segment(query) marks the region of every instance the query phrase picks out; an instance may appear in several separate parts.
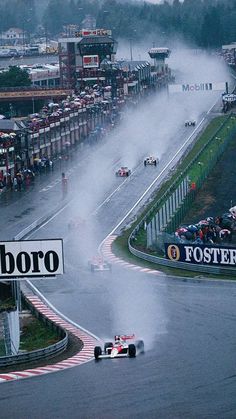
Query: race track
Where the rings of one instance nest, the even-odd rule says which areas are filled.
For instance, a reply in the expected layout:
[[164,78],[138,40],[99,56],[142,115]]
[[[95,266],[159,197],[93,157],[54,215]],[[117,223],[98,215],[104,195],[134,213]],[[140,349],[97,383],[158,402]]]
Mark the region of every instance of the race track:
[[[114,152],[113,140],[88,150],[82,150],[77,169],[71,172],[70,187],[72,192],[72,203],[36,232],[31,238],[63,237],[65,254],[65,275],[56,279],[37,280],[33,283],[56,308],[75,322],[102,339],[109,340],[117,333],[134,333],[145,340],[145,353],[134,358],[94,361],[57,373],[0,384],[0,418],[36,418],[144,418],[202,418],[215,417],[232,418],[236,416],[235,333],[236,308],[235,303],[235,287],[233,283],[225,282],[175,279],[161,274],[152,275],[138,270],[126,269],[114,263],[111,273],[91,273],[87,266],[88,259],[95,254],[100,243],[120,222],[175,154],[177,149],[184,143],[194,128],[185,128],[182,120],[166,144],[158,144],[163,150],[158,168],[143,166],[143,159],[150,151],[146,145],[146,153],[141,154],[132,165],[132,175],[126,180],[114,177],[116,166],[123,165],[124,157],[121,146]],[[50,209],[61,194],[60,183],[54,180],[39,192],[34,191],[25,199],[20,218],[15,219],[15,203],[9,205],[1,222],[5,227],[6,238],[11,238],[46,208]],[[68,221],[78,216],[85,221],[82,228],[68,230]],[[199,120],[206,115],[207,103],[199,116]]]

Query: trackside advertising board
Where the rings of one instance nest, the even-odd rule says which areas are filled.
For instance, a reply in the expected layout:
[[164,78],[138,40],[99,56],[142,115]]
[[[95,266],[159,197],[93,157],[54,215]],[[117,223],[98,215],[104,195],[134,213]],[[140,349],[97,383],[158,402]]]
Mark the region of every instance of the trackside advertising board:
[[47,240],[32,240],[12,241],[0,242],[0,280],[5,279],[9,280],[14,279],[24,279],[27,277],[35,278],[59,275],[64,273],[63,250],[63,244],[62,239],[51,239]]
[[225,91],[227,90],[227,86],[226,82],[210,83],[212,82],[208,83],[192,83],[174,84],[170,84],[168,85],[168,89],[169,93],[176,93],[199,92],[220,91]]
[[87,56],[83,56],[83,68],[98,68],[99,66],[99,56],[97,55],[85,55]]
[[236,248],[234,247],[219,246],[209,245],[185,244],[175,244],[165,243],[165,249],[166,257],[171,260],[175,261],[179,261],[187,263],[220,266],[236,266]]

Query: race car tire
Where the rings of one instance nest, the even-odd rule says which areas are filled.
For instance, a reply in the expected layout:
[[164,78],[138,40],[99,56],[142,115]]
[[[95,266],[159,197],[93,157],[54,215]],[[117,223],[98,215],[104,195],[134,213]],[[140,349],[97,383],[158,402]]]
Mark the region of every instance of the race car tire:
[[155,159],[154,165],[157,166],[157,161]]
[[144,160],[144,166],[148,165],[147,164],[146,160],[145,162]]
[[144,344],[143,340],[139,340],[136,345],[138,349],[140,352],[140,353],[144,353]]
[[129,357],[133,358],[136,357],[136,348],[134,344],[130,344],[128,347],[128,353]]
[[94,350],[94,354],[95,360],[99,360],[99,356],[102,354],[102,350],[100,346],[95,346]]
[[106,354],[107,353],[107,349],[110,348],[114,347],[113,346],[113,343],[111,342],[106,342],[104,345],[104,353]]

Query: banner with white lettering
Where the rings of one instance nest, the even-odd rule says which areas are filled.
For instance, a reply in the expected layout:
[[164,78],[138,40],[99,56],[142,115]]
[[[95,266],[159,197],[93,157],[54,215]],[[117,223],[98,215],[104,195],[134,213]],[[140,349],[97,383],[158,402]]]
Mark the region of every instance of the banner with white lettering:
[[170,84],[168,85],[168,89],[169,93],[175,93],[200,92],[221,91],[227,91],[227,82],[221,82],[215,83],[209,82],[211,83],[192,83],[174,84]]
[[46,240],[32,240],[10,241],[0,242],[0,280],[5,279],[9,280],[14,279],[24,279],[27,277],[33,278],[59,275],[64,273],[63,248],[63,243],[62,239],[50,239]]
[[213,245],[185,244],[175,244],[165,243],[165,249],[166,257],[171,260],[175,261],[179,261],[188,263],[209,265],[228,266],[236,266],[236,247],[218,246]]

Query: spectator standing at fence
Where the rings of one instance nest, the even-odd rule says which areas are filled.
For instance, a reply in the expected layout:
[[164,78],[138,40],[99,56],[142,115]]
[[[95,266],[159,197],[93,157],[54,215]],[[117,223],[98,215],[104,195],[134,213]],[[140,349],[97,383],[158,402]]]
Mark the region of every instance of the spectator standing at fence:
[[62,190],[63,196],[64,198],[67,193],[68,191],[68,180],[64,172],[62,174]]

